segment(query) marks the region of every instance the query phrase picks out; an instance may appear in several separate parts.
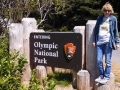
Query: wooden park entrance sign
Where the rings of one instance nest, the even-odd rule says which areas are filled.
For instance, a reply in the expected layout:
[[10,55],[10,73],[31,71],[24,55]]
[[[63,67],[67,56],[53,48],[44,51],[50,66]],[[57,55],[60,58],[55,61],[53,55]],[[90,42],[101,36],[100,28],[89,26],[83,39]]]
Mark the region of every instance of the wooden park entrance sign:
[[30,33],[30,61],[31,65],[39,65],[55,67],[71,69],[78,70],[80,70],[82,66],[82,35],[79,33],[75,33],[71,32],[67,33],[55,33],[57,32],[45,33],[47,32],[42,33],[34,32],[35,33]]

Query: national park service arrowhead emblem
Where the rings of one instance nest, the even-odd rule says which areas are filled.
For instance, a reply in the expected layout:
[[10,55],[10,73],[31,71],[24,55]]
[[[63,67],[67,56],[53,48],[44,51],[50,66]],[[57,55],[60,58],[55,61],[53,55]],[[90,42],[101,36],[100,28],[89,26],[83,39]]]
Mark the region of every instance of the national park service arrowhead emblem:
[[76,46],[73,45],[73,43],[66,43],[68,44],[64,45],[64,50],[66,55],[69,60],[71,60],[74,55],[74,54],[76,50]]

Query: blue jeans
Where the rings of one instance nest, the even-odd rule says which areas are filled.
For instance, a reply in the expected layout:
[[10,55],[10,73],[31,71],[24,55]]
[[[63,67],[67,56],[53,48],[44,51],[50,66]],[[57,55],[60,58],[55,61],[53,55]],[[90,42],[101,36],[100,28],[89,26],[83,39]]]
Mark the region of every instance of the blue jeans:
[[[96,48],[97,52],[97,64],[99,72],[99,76],[103,77],[110,78],[111,66],[111,62],[112,52],[112,48],[110,48],[110,43],[109,42],[101,45],[97,45],[97,50]],[[105,60],[106,66],[105,64],[105,68],[104,70],[103,61],[103,57],[105,54]]]

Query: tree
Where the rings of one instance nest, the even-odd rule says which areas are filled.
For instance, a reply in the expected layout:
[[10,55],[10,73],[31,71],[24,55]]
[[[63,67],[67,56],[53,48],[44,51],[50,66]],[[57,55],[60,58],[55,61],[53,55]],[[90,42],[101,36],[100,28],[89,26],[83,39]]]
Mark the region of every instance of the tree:
[[27,0],[29,1],[23,0],[0,0],[0,23],[1,27],[5,27],[1,29],[3,30],[8,28],[11,23],[16,23],[21,22],[21,19],[25,17],[28,17],[32,11],[33,13],[34,9],[35,11],[38,5],[37,1],[36,3],[37,0]]
[[[52,17],[49,21],[49,25],[52,25],[54,29],[55,28],[62,28],[62,30],[62,31],[66,31],[67,30],[63,30],[63,28],[66,29],[70,30],[69,31],[73,30],[74,26],[79,25],[85,25],[88,20],[93,19],[91,20],[97,19],[98,15],[101,13],[100,10],[100,5],[99,7],[100,1],[84,0],[66,0],[64,6],[64,8],[61,13],[59,11],[59,13],[55,15],[51,15],[50,17]],[[67,28],[64,28],[65,26]]]
[[46,19],[47,15],[51,13],[54,14],[59,13],[59,11],[63,12],[62,11],[64,7],[65,2],[64,1],[66,0],[0,0],[0,16],[1,14],[0,18],[1,16],[0,22],[1,20],[1,26],[4,27],[5,27],[5,29],[12,23],[16,23],[21,22],[21,19],[25,17],[29,17],[31,13],[38,12],[37,14],[39,15],[40,19],[39,23],[38,21],[38,26],[42,24]]
[[46,21],[46,18],[48,14],[57,14],[63,11],[64,9],[65,2],[64,1],[66,0],[38,0],[39,9],[40,21],[38,24],[38,26],[42,24],[40,23],[44,23],[42,22]]
[[[99,15],[102,14],[101,11],[102,6],[108,1],[104,0],[106,1],[100,0],[69,0],[65,1],[65,7],[61,14],[60,13],[55,16],[56,15],[52,16],[54,15],[49,16],[53,18],[50,18],[48,22],[50,26],[51,25],[54,28],[62,28],[67,27],[69,31],[72,31],[74,27],[74,26],[79,25],[84,25],[86,24],[88,20],[96,20]],[[120,22],[119,14],[120,16],[119,12],[120,8],[118,7],[120,7],[120,3],[119,1],[117,2],[114,0],[109,0],[109,1],[112,5],[115,12],[114,15],[117,16],[118,20],[118,25],[120,29],[119,20]]]

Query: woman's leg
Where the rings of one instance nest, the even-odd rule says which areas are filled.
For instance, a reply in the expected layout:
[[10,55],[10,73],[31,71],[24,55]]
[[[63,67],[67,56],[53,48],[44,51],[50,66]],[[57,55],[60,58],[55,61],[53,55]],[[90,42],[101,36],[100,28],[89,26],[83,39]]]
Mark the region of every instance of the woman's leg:
[[109,78],[110,78],[111,68],[111,62],[112,52],[112,48],[110,48],[109,43],[107,43],[104,48],[105,52],[104,50],[105,54],[105,61],[106,65],[105,68],[104,77]]
[[99,76],[102,77],[103,77],[104,73],[103,60],[103,53],[104,55],[103,50],[103,45],[97,45],[97,49],[96,47],[97,53],[97,64],[99,72]]

